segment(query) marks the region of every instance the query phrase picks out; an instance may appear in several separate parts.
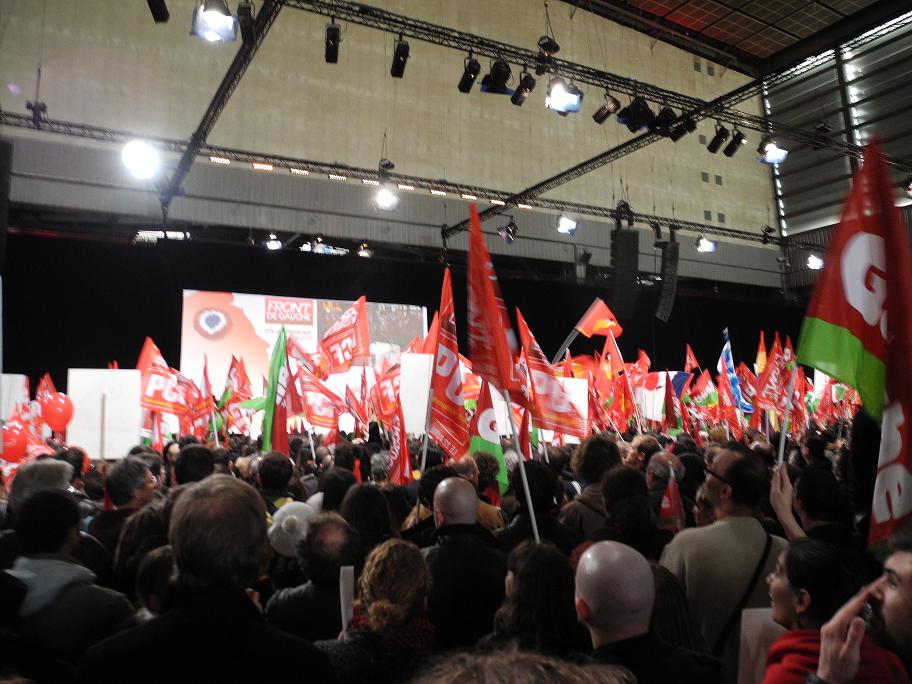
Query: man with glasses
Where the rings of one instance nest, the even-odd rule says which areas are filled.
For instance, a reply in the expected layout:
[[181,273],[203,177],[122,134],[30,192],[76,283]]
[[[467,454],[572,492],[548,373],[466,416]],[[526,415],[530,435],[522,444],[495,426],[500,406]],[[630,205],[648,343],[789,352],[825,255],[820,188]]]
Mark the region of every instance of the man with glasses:
[[716,456],[711,466],[706,467],[705,493],[716,512],[716,521],[709,526],[681,531],[665,549],[660,562],[680,579],[685,588],[691,612],[713,653],[722,660],[727,681],[735,682],[737,674],[740,617],[742,609],[770,606],[768,591],[763,579],[774,567],[777,557],[787,546],[786,540],[767,534],[756,517],[758,505],[769,495],[769,472],[761,458],[735,443],[729,443]]

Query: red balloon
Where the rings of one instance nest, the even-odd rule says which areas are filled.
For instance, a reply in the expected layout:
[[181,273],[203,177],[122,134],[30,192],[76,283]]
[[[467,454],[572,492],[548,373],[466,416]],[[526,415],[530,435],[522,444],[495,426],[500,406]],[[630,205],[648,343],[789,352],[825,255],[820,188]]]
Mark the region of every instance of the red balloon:
[[3,450],[2,459],[8,462],[19,462],[25,454],[28,442],[28,438],[26,428],[20,423],[13,421],[5,423],[2,428]]
[[73,404],[69,397],[60,392],[56,392],[49,398],[42,402],[42,418],[47,425],[55,432],[64,432],[72,417],[73,413]]

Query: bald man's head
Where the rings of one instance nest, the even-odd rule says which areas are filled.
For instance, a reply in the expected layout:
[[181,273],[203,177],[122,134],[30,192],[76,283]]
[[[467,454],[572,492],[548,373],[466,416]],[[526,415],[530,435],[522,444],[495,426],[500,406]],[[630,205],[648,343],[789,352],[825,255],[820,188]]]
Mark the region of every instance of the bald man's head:
[[460,477],[452,477],[444,480],[439,484],[434,493],[434,513],[436,526],[463,524],[475,524],[479,500],[474,486],[466,480]]
[[460,476],[473,484],[477,491],[479,479],[479,470],[474,458],[470,455],[466,455],[451,465]]
[[589,628],[595,647],[648,632],[655,596],[655,588],[652,570],[647,560],[639,553],[630,547],[617,542],[603,541],[593,545],[581,556],[576,573],[576,607],[578,619]]

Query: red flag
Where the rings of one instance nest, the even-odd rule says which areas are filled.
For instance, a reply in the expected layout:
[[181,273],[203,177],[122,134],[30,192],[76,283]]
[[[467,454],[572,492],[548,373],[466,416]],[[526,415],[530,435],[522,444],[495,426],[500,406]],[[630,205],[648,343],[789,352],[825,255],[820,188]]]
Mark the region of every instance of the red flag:
[[35,399],[40,403],[41,403],[51,398],[57,391],[49,373],[45,373],[40,379],[37,385]]
[[202,385],[196,396],[196,400],[191,406],[191,417],[194,435],[201,440],[205,440],[209,427],[215,427],[211,425],[213,420],[215,405],[208,374],[208,363],[207,356],[204,354],[204,363]]
[[523,349],[527,360],[532,389],[532,412],[538,426],[542,428],[576,436],[582,439],[586,437],[588,432],[585,420],[579,413],[570,400],[559,381],[555,377],[549,364],[520,311],[517,308],[517,320]]
[[[757,385],[758,381],[756,375],[748,368],[744,362],[740,362],[735,371],[740,383],[741,392],[744,399],[752,405],[756,406]],[[758,409],[753,413],[759,413]]]
[[532,461],[532,450],[530,428],[531,428],[530,419],[531,412],[527,409],[523,409],[519,430],[519,452],[525,461]]
[[424,344],[420,336],[415,336],[406,346],[402,351],[402,353],[422,353]]
[[832,390],[834,383],[834,379],[828,377],[817,410],[814,415],[815,421],[822,427],[826,427],[830,421],[836,418],[836,410],[832,395]]
[[313,374],[302,367],[298,368],[298,380],[300,384],[300,390],[303,401],[303,411],[309,422],[316,427],[333,428],[338,426],[338,414],[347,412],[348,408],[343,400]]
[[468,333],[471,358],[474,372],[496,387],[513,393],[523,391],[514,364],[514,357],[518,351],[516,341],[499,288],[495,272],[482,234],[476,206],[472,204],[470,208],[470,237],[468,265]]
[[350,386],[346,386],[345,395],[345,401],[348,412],[353,416],[361,427],[366,430],[368,421],[365,409],[354,393]]
[[112,360],[107,363],[107,368],[110,369],[119,369],[119,365],[117,360]]
[[575,377],[573,371],[573,366],[569,350],[565,351],[565,357],[563,367],[563,377],[567,377],[570,378]]
[[374,415],[374,411],[370,397],[367,374],[367,366],[363,366],[360,390],[360,402],[362,407],[363,407],[369,421]]
[[297,366],[302,366],[312,373],[316,375],[321,379],[325,379],[328,366],[323,360],[319,352],[311,353],[306,352],[300,342],[292,335],[287,336],[286,352],[290,359],[294,360]]
[[728,375],[725,371],[717,375],[717,381],[719,400],[718,406],[720,419],[728,424],[735,439],[741,439],[742,433],[742,429],[734,399]]
[[768,355],[765,368],[757,383],[757,392],[755,404],[755,408],[760,408],[770,411],[776,411],[778,406],[778,399],[779,389],[785,380],[785,366],[784,355],[779,338],[778,331],[775,335],[773,344]]
[[[435,312],[430,326],[428,332],[420,349],[421,353],[430,354],[435,354],[438,342],[439,330],[440,323],[439,320],[438,312]],[[452,307],[452,294],[450,297]],[[445,271],[449,272],[448,267]]]
[[786,342],[782,354],[782,362],[784,369],[782,374],[778,393],[777,410],[784,411],[788,392],[789,374],[795,363],[795,354],[788,336],[786,336]]
[[223,395],[225,398],[222,407],[222,415],[228,429],[234,429],[243,434],[248,434],[250,425],[249,420],[249,412],[239,406],[240,402],[252,399],[252,387],[242,359],[232,356],[231,362],[226,379],[225,388]]
[[368,359],[370,355],[370,341],[365,296],[361,296],[329,329],[323,337],[319,346],[321,357],[331,373],[343,372],[349,369],[354,361]]
[[611,311],[601,298],[597,297],[575,327],[578,332],[587,337],[594,335],[611,335],[616,338],[620,336],[622,332],[622,328]]
[[669,478],[667,486],[662,499],[659,515],[659,526],[663,528],[670,529],[675,533],[681,530],[685,527],[685,514],[673,467],[669,464]]
[[432,394],[430,412],[429,434],[441,448],[448,460],[454,460],[462,457],[467,449],[469,440],[462,385],[461,373],[456,333],[455,313],[453,301],[450,270],[446,267],[443,280],[439,313],[439,322],[435,342],[433,370],[431,381]]
[[667,431],[671,429],[677,429],[679,425],[680,409],[669,372],[665,371],[664,408],[663,429]]
[[684,368],[684,372],[689,372],[694,369],[699,369],[700,367],[691,348],[689,344],[686,344],[686,352]]
[[[324,426],[329,428],[329,430],[322,440],[322,445],[328,447],[338,445],[341,441],[341,435],[338,426],[338,422],[339,414],[334,412],[332,419]],[[361,471],[356,462],[354,471]]]
[[410,457],[401,404],[401,400],[397,400],[395,409],[390,424],[390,465],[388,473],[388,481],[392,484],[405,484],[412,481],[412,475]]

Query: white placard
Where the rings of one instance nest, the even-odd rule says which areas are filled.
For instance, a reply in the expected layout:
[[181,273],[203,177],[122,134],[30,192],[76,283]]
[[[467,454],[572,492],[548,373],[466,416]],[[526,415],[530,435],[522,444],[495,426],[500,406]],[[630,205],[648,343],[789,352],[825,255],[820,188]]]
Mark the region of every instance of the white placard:
[[766,666],[768,650],[772,643],[786,630],[772,620],[772,608],[756,608],[742,610],[738,678],[738,684],[759,684],[763,679]]
[[0,377],[0,415],[4,420],[8,418],[16,407],[29,404],[28,380],[25,375],[17,374],[3,374]]
[[141,372],[134,369],[113,370],[99,369],[69,369],[67,390],[74,407],[73,417],[67,429],[67,441],[86,450],[90,458],[111,460],[124,458],[132,447],[139,443],[142,424],[142,410],[140,405],[141,387]]
[[424,434],[426,425],[428,399],[433,361],[433,354],[403,353],[401,357],[400,376],[400,395],[406,432],[415,435]]

